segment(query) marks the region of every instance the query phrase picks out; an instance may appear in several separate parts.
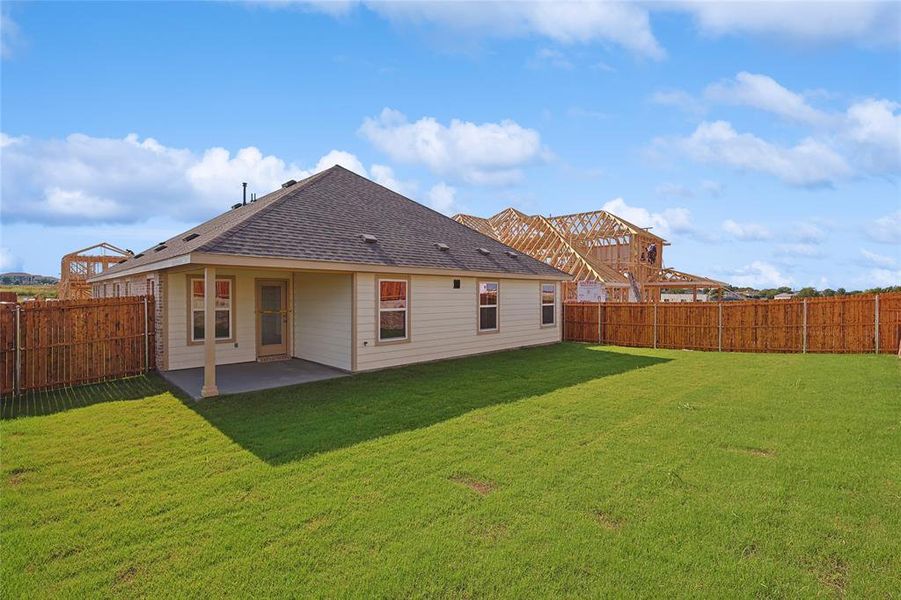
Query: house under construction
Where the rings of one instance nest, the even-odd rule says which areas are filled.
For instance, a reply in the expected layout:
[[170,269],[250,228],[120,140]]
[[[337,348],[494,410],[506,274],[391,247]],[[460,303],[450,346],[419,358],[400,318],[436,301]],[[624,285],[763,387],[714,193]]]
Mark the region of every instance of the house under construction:
[[103,273],[113,265],[132,255],[130,251],[122,249],[105,242],[101,243],[67,254],[61,259],[61,276],[59,286],[59,298],[63,300],[86,299],[91,298],[92,294],[91,286],[87,283],[87,279]]
[[[513,208],[508,208],[489,218],[483,218],[462,214],[455,215],[455,220],[539,260],[571,274],[576,281],[599,281],[606,287],[607,301],[618,302],[635,301],[658,302],[663,289],[691,289],[696,293],[698,289],[723,288],[725,283],[663,267],[663,249],[670,243],[646,229],[639,227],[605,211],[595,211],[552,217],[525,214]],[[566,299],[575,300],[575,286],[567,290]]]

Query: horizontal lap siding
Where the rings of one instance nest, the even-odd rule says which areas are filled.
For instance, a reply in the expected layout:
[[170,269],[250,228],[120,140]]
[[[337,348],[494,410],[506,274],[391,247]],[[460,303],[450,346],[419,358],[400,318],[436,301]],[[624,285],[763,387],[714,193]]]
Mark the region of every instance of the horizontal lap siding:
[[[227,364],[252,361],[256,360],[256,345],[255,280],[269,278],[290,280],[290,273],[275,271],[248,271],[229,269],[217,269],[217,277],[235,276],[235,289],[233,301],[235,336],[234,342],[216,344],[216,364]],[[202,276],[202,270],[195,273],[176,273],[168,275],[168,288],[166,292],[168,317],[167,338],[169,342],[168,355],[168,369],[177,369],[199,367],[204,365],[204,349],[202,344],[192,345],[187,344],[190,323],[188,313],[187,281],[189,277]]]
[[294,315],[294,332],[295,356],[308,360],[346,370],[351,370],[352,326],[352,274],[297,273],[294,280],[295,298]]
[[558,301],[557,322],[554,327],[541,328],[540,323],[540,283],[533,280],[500,280],[499,333],[477,334],[477,282],[476,278],[456,277],[461,280],[461,289],[453,289],[453,277],[427,276],[415,276],[411,278],[410,298],[411,338],[409,342],[384,345],[376,345],[376,306],[375,275],[359,274],[357,292],[358,329],[357,338],[357,370],[367,370],[526,346],[552,343],[560,340],[560,318]]

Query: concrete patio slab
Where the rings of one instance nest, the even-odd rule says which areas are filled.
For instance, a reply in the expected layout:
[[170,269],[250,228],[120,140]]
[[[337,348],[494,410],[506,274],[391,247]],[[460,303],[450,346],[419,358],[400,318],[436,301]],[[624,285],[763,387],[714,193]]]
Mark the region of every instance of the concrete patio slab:
[[[220,395],[239,393],[305,383],[347,376],[349,373],[323,365],[299,359],[291,359],[264,363],[250,362],[217,366],[216,378]],[[201,399],[200,393],[203,381],[203,368],[192,368],[161,372],[162,377],[195,399]]]

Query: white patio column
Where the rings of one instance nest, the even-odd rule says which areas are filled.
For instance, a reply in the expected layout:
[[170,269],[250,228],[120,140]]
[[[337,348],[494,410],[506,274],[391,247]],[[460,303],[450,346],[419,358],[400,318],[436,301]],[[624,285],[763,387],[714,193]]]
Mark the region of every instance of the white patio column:
[[204,380],[200,395],[205,398],[219,395],[216,383],[216,363],[215,327],[216,269],[212,266],[205,266],[204,301],[205,313],[204,326]]

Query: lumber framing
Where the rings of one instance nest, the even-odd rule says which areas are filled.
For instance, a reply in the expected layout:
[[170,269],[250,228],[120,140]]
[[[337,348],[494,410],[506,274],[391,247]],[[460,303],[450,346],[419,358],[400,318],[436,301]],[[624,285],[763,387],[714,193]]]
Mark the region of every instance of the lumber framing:
[[[571,274],[576,281],[600,281],[607,287],[608,301],[620,302],[631,301],[658,302],[663,289],[689,289],[693,290],[725,287],[725,283],[705,277],[687,273],[663,266],[663,249],[670,244],[663,238],[606,211],[583,212],[552,217],[526,214],[513,208],[508,208],[488,218],[459,214],[452,217],[457,221],[537,259]],[[565,293],[565,299],[575,293]]]
[[61,274],[59,286],[59,300],[80,300],[92,298],[91,285],[86,281],[90,278],[103,273],[112,266],[131,256],[131,252],[113,245],[106,242],[102,242],[73,252],[63,256],[61,262]]

